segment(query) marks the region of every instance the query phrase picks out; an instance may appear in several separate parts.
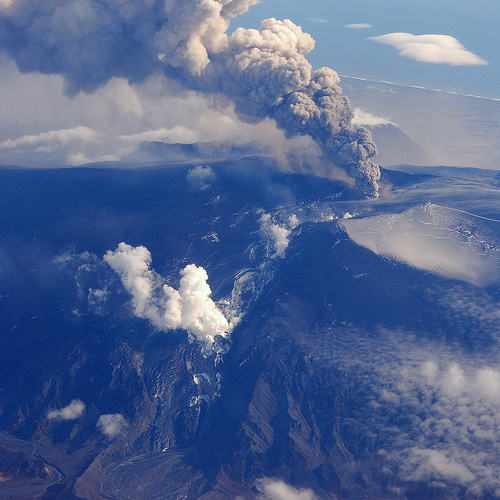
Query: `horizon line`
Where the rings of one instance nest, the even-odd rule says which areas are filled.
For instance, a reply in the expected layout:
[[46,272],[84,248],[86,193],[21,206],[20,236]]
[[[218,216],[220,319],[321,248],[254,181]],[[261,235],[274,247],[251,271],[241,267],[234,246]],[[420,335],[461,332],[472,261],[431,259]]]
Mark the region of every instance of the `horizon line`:
[[432,88],[416,85],[412,85],[395,82],[390,81],[359,77],[338,74],[339,78],[351,79],[375,83],[390,85],[399,87],[410,88],[432,92],[435,92],[448,94],[463,97],[468,97],[483,100],[493,101],[496,102],[500,102],[500,98],[494,97],[483,96],[475,94],[462,93],[457,91],[453,91],[440,89],[436,88]]

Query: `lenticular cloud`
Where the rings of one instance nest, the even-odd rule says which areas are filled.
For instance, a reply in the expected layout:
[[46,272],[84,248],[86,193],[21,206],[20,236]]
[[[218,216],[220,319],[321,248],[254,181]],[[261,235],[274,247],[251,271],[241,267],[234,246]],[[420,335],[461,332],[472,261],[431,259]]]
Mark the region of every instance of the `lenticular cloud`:
[[446,35],[432,34],[420,35],[416,36],[409,33],[391,33],[369,38],[369,40],[392,46],[397,49],[400,55],[421,62],[437,64],[447,64],[453,66],[482,65],[488,64],[488,62],[466,49],[456,38]]
[[16,62],[21,71],[59,74],[64,77],[68,93],[91,92],[115,77],[125,78],[131,82],[140,82],[158,70],[192,90],[227,96],[241,117],[252,122],[271,117],[287,136],[309,135],[317,142],[331,161],[355,178],[358,187],[365,195],[377,197],[380,169],[370,159],[378,152],[367,129],[351,130],[350,125],[353,115],[349,100],[342,95],[337,74],[327,67],[314,71],[304,55],[313,49],[315,41],[291,20],[264,19],[259,29],[236,29],[232,35],[227,35],[230,19],[247,11],[258,0],[173,0],[166,2],[151,0],[139,3],[131,0],[80,0],[32,2],[28,0],[13,0],[0,5],[0,45]]
[[157,328],[162,331],[185,329],[189,334],[191,340],[196,340],[202,343],[206,348],[210,348],[216,335],[227,336],[230,329],[228,322],[210,297],[211,291],[207,282],[208,276],[205,270],[192,264],[185,267],[181,272],[180,286],[177,290],[164,283],[164,279],[150,268],[151,260],[151,255],[148,249],[143,246],[133,247],[123,242],[118,245],[117,251],[107,251],[104,259],[119,276],[125,288],[131,295],[134,312],[137,317],[147,319]]

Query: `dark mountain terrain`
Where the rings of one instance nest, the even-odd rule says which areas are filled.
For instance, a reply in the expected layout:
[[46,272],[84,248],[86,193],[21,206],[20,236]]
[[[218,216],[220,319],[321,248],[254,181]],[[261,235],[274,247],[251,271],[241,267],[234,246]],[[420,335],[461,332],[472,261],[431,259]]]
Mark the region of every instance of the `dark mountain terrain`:
[[[480,186],[430,175],[382,170],[382,197],[377,201],[362,200],[342,181],[279,172],[270,158],[250,157],[211,164],[211,169],[188,165],[135,169],[0,170],[0,340],[0,499],[280,499],[267,486],[279,480],[303,498],[348,499],[494,498],[499,488],[500,429],[498,420],[500,315],[496,260],[500,230],[491,219],[498,216],[499,191],[487,180]],[[217,336],[211,349],[205,349],[182,329],[163,332],[135,310],[125,283],[102,258],[121,243],[147,247],[152,256],[151,268],[175,289],[179,288],[179,271],[192,262],[206,270],[214,301],[227,316],[240,316],[227,338]],[[409,229],[414,208],[430,202],[465,211],[458,222],[443,222],[451,212],[434,210],[432,223],[450,233],[447,249],[483,247],[478,266],[489,264],[491,281],[478,283],[455,277],[454,270],[432,271],[432,267],[356,244],[348,220],[400,216]],[[115,415],[116,427],[105,426],[101,417]],[[270,214],[270,225],[265,226],[263,214]]]

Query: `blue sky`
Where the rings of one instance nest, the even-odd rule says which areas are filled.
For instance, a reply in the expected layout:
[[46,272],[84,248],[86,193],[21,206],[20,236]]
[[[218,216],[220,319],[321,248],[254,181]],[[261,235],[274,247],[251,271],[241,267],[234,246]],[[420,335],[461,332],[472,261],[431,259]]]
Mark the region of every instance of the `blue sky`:
[[[316,42],[316,47],[308,58],[315,67],[326,65],[345,75],[392,81],[412,85],[420,85],[496,97],[500,97],[500,2],[496,0],[476,0],[472,1],[456,0],[349,0],[310,0],[306,2],[298,0],[263,0],[248,12],[234,21],[234,26],[257,27],[262,19],[269,17],[289,18],[312,35]],[[396,32],[406,32],[414,35],[435,34],[454,36],[467,49],[488,62],[485,66],[455,66],[419,62],[400,56],[393,47],[376,43],[366,38]],[[372,28],[362,29],[348,29],[344,25],[368,23]]]

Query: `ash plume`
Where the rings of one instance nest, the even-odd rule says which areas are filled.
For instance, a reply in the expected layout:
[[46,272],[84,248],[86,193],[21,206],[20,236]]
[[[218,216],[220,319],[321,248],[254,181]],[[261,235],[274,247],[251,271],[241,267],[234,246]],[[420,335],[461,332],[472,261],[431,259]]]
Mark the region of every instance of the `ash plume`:
[[91,92],[115,77],[125,78],[134,84],[159,71],[190,89],[225,96],[234,103],[236,111],[242,119],[255,122],[267,117],[273,119],[286,136],[309,135],[318,143],[331,162],[343,169],[356,180],[358,188],[366,195],[376,197],[378,192],[379,167],[370,160],[377,152],[368,130],[350,128],[353,113],[349,100],[342,95],[337,74],[327,67],[314,71],[304,55],[313,49],[315,41],[291,20],[265,19],[258,30],[238,28],[232,35],[227,35],[230,19],[247,11],[257,0],[111,0],[104,2],[96,0],[49,0],[42,2],[27,0],[11,0],[0,4],[0,45],[16,62],[20,71],[61,75],[66,82],[66,93]]

